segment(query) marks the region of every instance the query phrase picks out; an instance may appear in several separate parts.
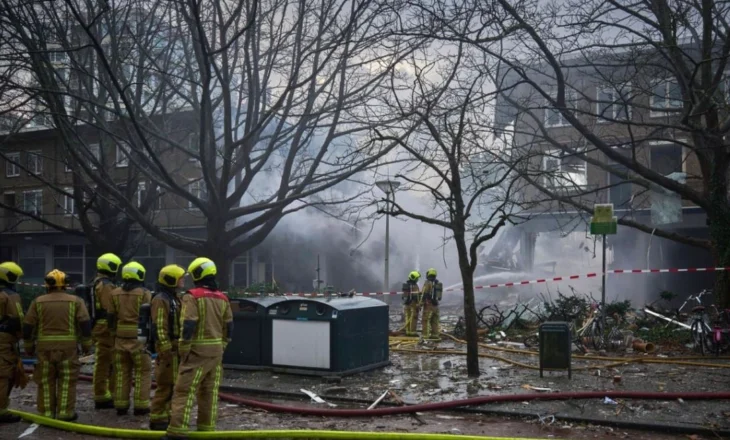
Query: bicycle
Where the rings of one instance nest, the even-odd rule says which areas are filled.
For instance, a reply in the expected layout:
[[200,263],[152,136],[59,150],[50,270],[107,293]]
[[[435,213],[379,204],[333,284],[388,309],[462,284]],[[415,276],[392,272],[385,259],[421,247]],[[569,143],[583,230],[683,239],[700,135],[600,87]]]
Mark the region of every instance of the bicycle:
[[692,334],[693,342],[693,349],[703,355],[707,352],[709,353],[715,351],[715,344],[713,340],[713,332],[708,323],[709,318],[708,317],[705,306],[700,305],[695,307],[691,310],[693,315],[690,326],[690,330]]

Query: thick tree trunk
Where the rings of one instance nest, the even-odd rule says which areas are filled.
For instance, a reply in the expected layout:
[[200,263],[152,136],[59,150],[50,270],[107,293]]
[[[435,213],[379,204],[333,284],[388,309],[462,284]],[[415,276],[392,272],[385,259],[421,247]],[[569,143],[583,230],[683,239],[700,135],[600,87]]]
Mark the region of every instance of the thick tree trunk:
[[[730,266],[730,224],[725,216],[725,220],[718,218],[710,221],[709,229],[713,245],[713,259],[716,267],[726,267]],[[730,273],[727,271],[718,271],[716,277],[714,291],[715,302],[719,309],[730,308]]]
[[455,234],[455,238],[459,259],[459,263],[463,286],[464,294],[464,313],[466,333],[467,351],[467,373],[469,377],[479,377],[480,373],[479,362],[479,354],[477,326],[477,317],[475,305],[473,274],[469,262],[468,252],[464,236]]

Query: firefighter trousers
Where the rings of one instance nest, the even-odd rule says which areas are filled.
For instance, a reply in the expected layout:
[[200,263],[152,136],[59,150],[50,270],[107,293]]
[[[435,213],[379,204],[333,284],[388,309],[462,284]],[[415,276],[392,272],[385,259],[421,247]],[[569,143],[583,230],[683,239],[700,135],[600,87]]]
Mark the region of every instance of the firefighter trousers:
[[8,413],[9,401],[9,395],[12,389],[15,370],[17,368],[18,356],[14,345],[9,343],[0,343],[0,417]]
[[436,340],[440,339],[440,314],[438,306],[427,300],[424,305],[423,310],[422,324],[423,328],[422,335],[424,339],[429,339]]
[[115,408],[124,410],[130,408],[130,394],[132,386],[132,374],[134,374],[134,409],[149,409],[150,405],[151,375],[151,359],[150,354],[141,349],[131,351],[117,349],[114,351],[115,371],[116,376],[115,381],[114,404]]
[[405,328],[407,336],[417,336],[417,331],[418,317],[420,309],[420,304],[415,301],[411,303],[404,306],[405,312],[406,321]]
[[38,412],[43,416],[65,420],[71,419],[75,413],[76,397],[76,387],[80,366],[77,349],[73,348],[59,350],[45,350],[37,352],[37,362],[34,369],[33,378],[37,386],[37,404]]
[[171,417],[167,432],[168,437],[175,438],[185,438],[189,430],[194,399],[197,400],[198,407],[197,424],[197,431],[214,431],[216,426],[218,402],[218,391],[222,376],[222,356],[210,357],[203,357],[190,353],[185,359],[181,361],[172,399]]
[[172,397],[176,379],[178,374],[179,358],[176,353],[170,355],[168,359],[161,360],[158,354],[155,369],[155,377],[157,385],[150,407],[151,411],[150,418],[150,422],[169,422]]
[[107,334],[95,337],[95,362],[93,374],[93,383],[94,401],[97,403],[103,403],[112,401],[112,395],[111,390],[114,390],[114,374],[113,370],[114,340],[113,336]]

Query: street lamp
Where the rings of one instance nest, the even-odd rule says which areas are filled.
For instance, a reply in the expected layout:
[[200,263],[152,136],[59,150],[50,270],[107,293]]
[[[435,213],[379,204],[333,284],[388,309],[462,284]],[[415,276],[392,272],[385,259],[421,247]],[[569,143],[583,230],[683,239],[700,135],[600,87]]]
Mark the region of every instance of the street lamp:
[[[388,292],[390,288],[389,285],[389,216],[386,212],[385,254],[384,284],[384,292]],[[377,181],[376,186],[386,194],[386,206],[390,206],[387,204],[390,200],[390,195],[393,194],[393,202],[394,200],[396,189],[400,186],[400,182],[392,180],[384,180],[382,181]]]

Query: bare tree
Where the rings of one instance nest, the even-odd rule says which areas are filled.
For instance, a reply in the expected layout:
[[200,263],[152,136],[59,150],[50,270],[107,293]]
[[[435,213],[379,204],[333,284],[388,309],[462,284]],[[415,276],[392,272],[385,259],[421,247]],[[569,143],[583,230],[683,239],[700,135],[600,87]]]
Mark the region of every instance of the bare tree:
[[[75,24],[69,10],[63,7],[4,0],[0,4],[1,41],[0,60],[9,74],[2,76],[3,87],[14,92],[13,102],[3,109],[4,147],[24,138],[26,129],[56,131],[46,138],[63,146],[60,151],[53,150],[40,153],[36,159],[46,169],[66,170],[71,178],[60,178],[64,173],[33,172],[27,163],[8,156],[0,148],[0,155],[49,191],[56,203],[64,212],[57,215],[40,213],[21,205],[13,206],[0,202],[5,209],[69,234],[86,237],[95,252],[115,252],[125,257],[130,257],[146,234],[133,232],[134,220],[124,212],[125,203],[137,205],[140,216],[153,220],[162,193],[154,182],[141,182],[142,171],[133,157],[136,140],[125,132],[124,125],[109,106],[108,91],[101,83],[104,68],[88,42],[85,32]],[[169,95],[164,87],[151,82],[151,75],[143,75],[141,48],[147,57],[153,52],[161,66],[168,67],[174,60],[169,48],[157,46],[148,39],[133,51],[128,41],[140,32],[131,32],[131,26],[159,31],[161,36],[171,36],[169,29],[159,29],[165,12],[158,9],[142,9],[139,2],[129,2],[115,10],[103,5],[87,5],[85,12],[93,16],[103,10],[108,12],[98,18],[89,29],[114,57],[113,68],[128,75],[126,84],[137,106],[149,109],[154,114],[153,123],[169,137],[181,139],[180,130],[189,126],[178,114],[174,118],[167,116]],[[156,154],[171,154],[170,147],[154,140]]]
[[[381,123],[393,122],[378,109],[384,92],[382,82],[396,63],[418,44],[416,38],[391,38],[389,30],[396,17],[391,8],[369,1],[324,0],[316,3],[288,0],[255,0],[232,3],[176,2],[130,2],[92,4],[70,0],[52,4],[19,4],[14,0],[3,0],[26,23],[58,29],[68,26],[75,38],[61,41],[67,52],[93,60],[94,71],[81,62],[72,63],[88,80],[87,91],[99,92],[95,99],[79,96],[81,114],[129,144],[128,160],[143,178],[205,218],[207,232],[204,238],[189,237],[162,227],[100,173],[87,166],[88,152],[70,125],[58,125],[71,154],[95,186],[109,196],[148,233],[175,248],[194,254],[205,254],[220,263],[221,281],[227,283],[228,261],[260,243],[285,215],[313,205],[323,206],[342,205],[360,194],[359,173],[373,166],[395,145],[370,140],[371,129]],[[183,137],[168,134],[159,120],[187,111],[192,115]],[[180,172],[181,163],[167,160],[164,150],[177,151],[198,168],[194,173]],[[61,96],[57,96],[53,114],[64,113]],[[42,77],[43,63],[32,62],[34,75]],[[110,114],[116,125],[105,124]],[[26,25],[15,25],[20,34]]]
[[[500,27],[515,30],[499,42],[483,40],[484,29],[473,22],[463,27],[464,18],[440,1],[418,9],[421,15],[437,24],[438,39],[463,42],[502,63],[500,74],[493,76],[502,101],[501,116],[513,122],[516,145],[579,160],[590,171],[604,170],[616,180],[631,183],[631,208],[647,209],[647,195],[672,194],[706,212],[710,237],[703,239],[649,225],[626,216],[621,223],[658,236],[710,250],[718,266],[730,264],[730,235],[727,228],[730,154],[727,137],[730,126],[727,77],[730,42],[729,4],[712,0],[700,3],[682,0],[628,3],[615,0],[551,3],[472,0],[461,6],[483,17],[500,17]],[[564,186],[543,178],[530,178],[540,195],[589,213],[591,201],[606,201],[609,187],[615,186],[606,177],[592,182],[558,172]],[[718,275],[716,289],[719,304],[730,305],[730,278],[723,271]]]
[[[467,368],[469,376],[479,377],[477,322],[474,292],[474,274],[477,267],[480,247],[495,236],[503,226],[520,222],[524,207],[520,202],[517,169],[523,161],[522,157],[513,162],[504,145],[492,136],[492,120],[489,114],[494,95],[488,91],[490,77],[474,66],[474,60],[461,43],[457,47],[437,51],[426,49],[422,58],[415,58],[402,69],[413,73],[394,80],[394,96],[392,113],[409,116],[417,128],[407,139],[379,133],[384,142],[396,141],[406,155],[399,159],[407,164],[397,178],[405,181],[404,189],[422,194],[429,204],[421,210],[407,208],[389,198],[381,211],[389,215],[405,217],[445,228],[451,234],[444,239],[455,243],[464,292],[464,306],[467,340]],[[448,51],[451,55],[438,55]]]

